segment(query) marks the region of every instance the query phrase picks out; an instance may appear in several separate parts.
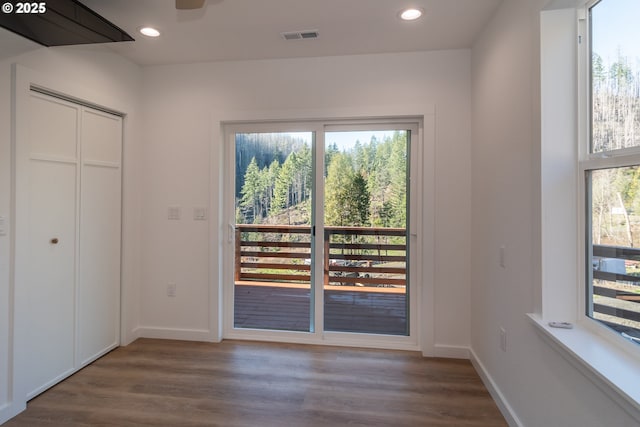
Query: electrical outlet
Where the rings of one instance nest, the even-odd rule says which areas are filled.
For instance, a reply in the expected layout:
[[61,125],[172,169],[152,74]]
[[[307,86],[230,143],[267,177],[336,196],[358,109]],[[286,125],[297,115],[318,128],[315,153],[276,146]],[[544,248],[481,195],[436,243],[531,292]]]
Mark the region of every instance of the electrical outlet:
[[507,339],[506,330],[502,327],[501,326],[499,330],[500,344],[500,349],[504,352],[508,351],[507,350]]
[[169,283],[167,286],[167,290],[166,292],[168,297],[175,297],[176,295],[176,284],[174,283]]

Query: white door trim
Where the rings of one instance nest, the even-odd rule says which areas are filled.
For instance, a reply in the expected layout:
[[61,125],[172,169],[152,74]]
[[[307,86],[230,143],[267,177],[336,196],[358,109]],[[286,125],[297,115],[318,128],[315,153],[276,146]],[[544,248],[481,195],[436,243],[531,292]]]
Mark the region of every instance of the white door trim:
[[[422,188],[421,208],[422,214],[418,221],[418,270],[419,301],[418,334],[414,343],[398,342],[396,348],[422,351],[425,356],[432,356],[436,354],[434,331],[434,274],[435,160],[435,105],[415,105],[367,106],[331,109],[313,109],[246,111],[216,111],[212,113],[210,193],[210,304],[210,340],[217,342],[229,337],[224,326],[224,305],[230,303],[224,284],[230,280],[230,273],[225,266],[225,256],[229,256],[225,246],[229,238],[229,218],[224,206],[229,206],[229,200],[225,200],[225,165],[229,164],[232,153],[226,151],[227,144],[225,140],[224,125],[229,123],[266,122],[298,122],[362,120],[371,120],[395,118],[421,118],[423,123],[419,130],[418,140],[423,151],[418,155],[419,164],[416,171]],[[279,332],[270,335],[260,336],[260,340],[289,341],[322,344],[381,347],[390,348],[389,342],[382,343],[368,336],[361,340],[346,339],[343,333],[325,333],[322,339],[314,338],[309,333]]]

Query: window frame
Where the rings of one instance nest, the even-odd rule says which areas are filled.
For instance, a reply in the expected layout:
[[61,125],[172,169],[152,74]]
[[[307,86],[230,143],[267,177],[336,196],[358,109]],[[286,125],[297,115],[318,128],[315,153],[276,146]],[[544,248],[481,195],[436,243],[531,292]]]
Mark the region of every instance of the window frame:
[[[587,8],[596,2],[581,0],[570,0],[561,5],[551,4],[540,12],[540,135],[539,160],[540,180],[537,187],[540,204],[540,221],[536,226],[540,237],[535,243],[540,256],[539,287],[534,311],[526,316],[542,341],[560,355],[636,420],[640,423],[640,390],[637,386],[640,375],[640,352],[635,344],[628,341],[599,322],[586,316],[585,255],[585,230],[586,214],[584,168],[589,167],[613,165],[621,160],[617,153],[607,156],[600,154],[592,156],[588,153],[589,123],[589,108],[588,97],[590,84],[588,77],[590,49],[586,40]],[[569,330],[549,327],[550,321],[568,321],[574,323],[574,328]]]
[[588,183],[590,171],[636,166],[640,166],[640,146],[597,152],[592,152],[592,115],[593,111],[592,82],[592,27],[590,10],[603,0],[588,0],[578,10],[578,37],[577,74],[578,89],[577,95],[578,131],[578,207],[577,212],[579,228],[578,251],[578,321],[591,331],[608,340],[611,344],[620,346],[627,351],[635,353],[640,361],[640,347],[624,338],[617,332],[591,316],[593,295],[591,265],[592,256],[591,225],[591,215],[589,211],[591,207],[590,190]]

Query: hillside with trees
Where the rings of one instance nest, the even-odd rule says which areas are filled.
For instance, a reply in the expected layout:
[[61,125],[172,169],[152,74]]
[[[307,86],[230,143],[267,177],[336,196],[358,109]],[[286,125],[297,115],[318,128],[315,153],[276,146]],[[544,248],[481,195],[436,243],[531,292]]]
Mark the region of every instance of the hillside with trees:
[[[375,137],[364,143],[357,141],[351,148],[340,150],[335,143],[328,145],[325,151],[325,225],[344,226],[406,227],[407,175],[407,132],[396,132],[391,136],[379,141]],[[285,134],[240,134],[236,140],[236,216],[237,223],[252,224],[270,223],[293,225],[310,224],[313,175],[311,146],[300,139],[293,138]]]
[[[618,50],[616,60],[609,65],[595,52],[592,57],[592,152],[599,152],[640,146],[640,67]],[[636,247],[640,244],[640,167],[631,167],[605,169],[592,172],[591,190],[592,204],[593,239],[594,244],[607,244]]]
[[611,64],[606,64],[600,55],[594,53],[592,57],[592,92],[593,114],[592,119],[593,127],[592,152],[598,152],[631,147],[640,146],[640,67],[618,50],[617,59]]

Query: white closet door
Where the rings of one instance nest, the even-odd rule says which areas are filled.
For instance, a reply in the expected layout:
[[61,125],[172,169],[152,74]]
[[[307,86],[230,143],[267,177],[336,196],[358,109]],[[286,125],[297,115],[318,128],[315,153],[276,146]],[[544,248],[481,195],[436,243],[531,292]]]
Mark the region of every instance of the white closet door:
[[74,370],[75,316],[76,239],[78,167],[77,162],[79,127],[79,108],[73,104],[32,93],[29,100],[30,114],[27,127],[26,169],[28,176],[24,188],[28,190],[26,219],[28,223],[28,234],[25,238],[27,259],[23,261],[25,279],[16,285],[16,325],[19,342],[24,343],[20,363],[24,368],[25,389],[28,397],[32,397]]
[[15,178],[15,304],[14,325],[15,371],[14,384],[17,400],[30,399],[115,347],[119,344],[120,293],[121,195],[122,118],[30,90],[16,101]]
[[86,108],[82,108],[81,167],[80,261],[78,295],[79,360],[81,365],[89,363],[118,345],[119,341],[120,297],[121,202],[121,174],[122,118],[117,116]]

